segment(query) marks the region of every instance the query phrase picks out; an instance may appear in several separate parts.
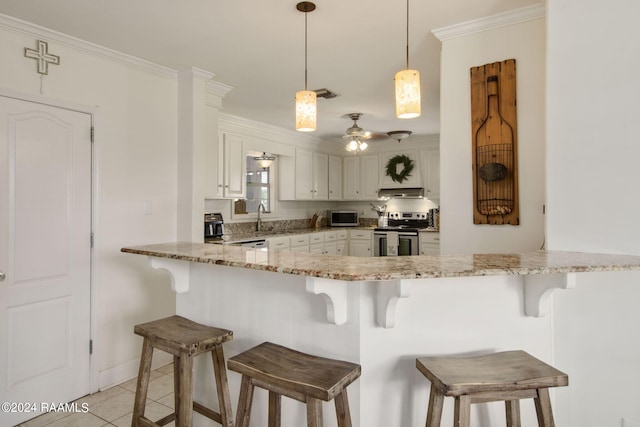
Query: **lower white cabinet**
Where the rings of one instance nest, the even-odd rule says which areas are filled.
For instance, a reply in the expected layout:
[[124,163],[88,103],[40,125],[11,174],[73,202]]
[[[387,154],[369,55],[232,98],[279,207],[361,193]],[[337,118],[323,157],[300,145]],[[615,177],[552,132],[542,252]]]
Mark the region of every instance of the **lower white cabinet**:
[[288,236],[280,236],[278,237],[272,237],[268,239],[267,240],[269,249],[290,249],[291,244],[290,237]]
[[349,230],[349,246],[348,244],[349,251],[348,255],[352,256],[367,257],[372,256],[372,244],[373,234],[372,230]]
[[440,254],[440,240],[438,232],[420,232],[419,235],[419,255],[435,255]]
[[[285,249],[294,252],[306,252],[322,254],[339,255],[349,255],[349,246],[347,243],[350,236],[349,232],[344,228],[339,230],[334,230],[284,236],[271,237],[267,239],[270,249]],[[357,256],[369,256],[371,249],[372,232],[368,230],[360,230],[354,234],[356,240],[369,248],[356,249],[355,252],[362,255],[354,255]],[[356,247],[360,246],[356,244]]]

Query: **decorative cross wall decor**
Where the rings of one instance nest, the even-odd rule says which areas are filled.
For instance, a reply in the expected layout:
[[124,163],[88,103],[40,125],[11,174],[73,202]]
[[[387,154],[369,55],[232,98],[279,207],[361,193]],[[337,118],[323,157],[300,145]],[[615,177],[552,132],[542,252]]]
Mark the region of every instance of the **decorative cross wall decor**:
[[48,46],[47,42],[40,40],[36,41],[37,50],[31,49],[24,47],[24,56],[28,58],[36,59],[38,61],[37,66],[37,72],[43,75],[48,75],[48,64],[59,65],[60,63],[60,57],[56,55],[50,54],[48,52]]

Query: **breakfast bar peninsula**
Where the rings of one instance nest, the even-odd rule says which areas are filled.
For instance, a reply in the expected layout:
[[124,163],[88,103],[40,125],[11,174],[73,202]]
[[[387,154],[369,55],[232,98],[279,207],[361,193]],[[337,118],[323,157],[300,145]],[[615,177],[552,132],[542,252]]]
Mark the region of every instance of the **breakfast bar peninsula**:
[[[361,364],[363,374],[349,389],[349,398],[354,427],[411,427],[424,425],[430,386],[415,366],[415,358],[433,355],[475,354],[520,349],[552,364],[552,316],[547,315],[550,294],[555,290],[575,287],[582,274],[640,269],[640,257],[634,256],[542,251],[518,254],[489,254],[362,258],[184,242],[122,248],[123,252],[147,256],[152,267],[169,272],[173,289],[177,294],[176,313],[194,321],[232,330],[235,338],[225,345],[225,356],[230,357],[265,341],[281,344],[304,352]],[[504,421],[504,407],[496,403],[474,406],[472,425],[501,425]],[[305,425],[305,405],[285,399],[283,403],[283,426]],[[252,426],[267,426],[267,395],[257,392],[252,413]],[[205,403],[216,406],[215,385],[196,380],[196,396]],[[212,378],[211,367],[206,357],[196,362],[197,378]],[[522,405],[523,425],[534,425],[537,419],[532,403]],[[240,377],[229,373],[230,391],[234,400],[238,397]],[[445,401],[443,425],[452,425],[452,402]],[[205,418],[195,417],[194,425],[212,425]],[[325,416],[325,425],[336,426],[334,416]],[[326,403],[325,412],[330,415],[334,408]]]

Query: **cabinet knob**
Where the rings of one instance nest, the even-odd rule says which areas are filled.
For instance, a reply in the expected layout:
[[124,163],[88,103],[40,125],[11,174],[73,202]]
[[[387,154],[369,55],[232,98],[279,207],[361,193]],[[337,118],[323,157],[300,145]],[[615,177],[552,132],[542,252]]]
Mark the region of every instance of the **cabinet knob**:
[[4,281],[6,277],[6,274],[4,272],[0,271],[0,281]]

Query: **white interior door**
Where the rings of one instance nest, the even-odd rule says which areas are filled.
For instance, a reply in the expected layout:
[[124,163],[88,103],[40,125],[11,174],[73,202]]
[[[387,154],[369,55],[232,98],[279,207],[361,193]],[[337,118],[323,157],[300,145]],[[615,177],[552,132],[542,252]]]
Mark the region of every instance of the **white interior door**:
[[[0,270],[4,279],[0,283],[0,402],[35,403],[38,410],[41,402],[67,402],[90,393],[90,314],[91,200],[91,114],[0,96]],[[37,415],[29,412],[3,412],[0,416],[0,426],[11,426]]]

